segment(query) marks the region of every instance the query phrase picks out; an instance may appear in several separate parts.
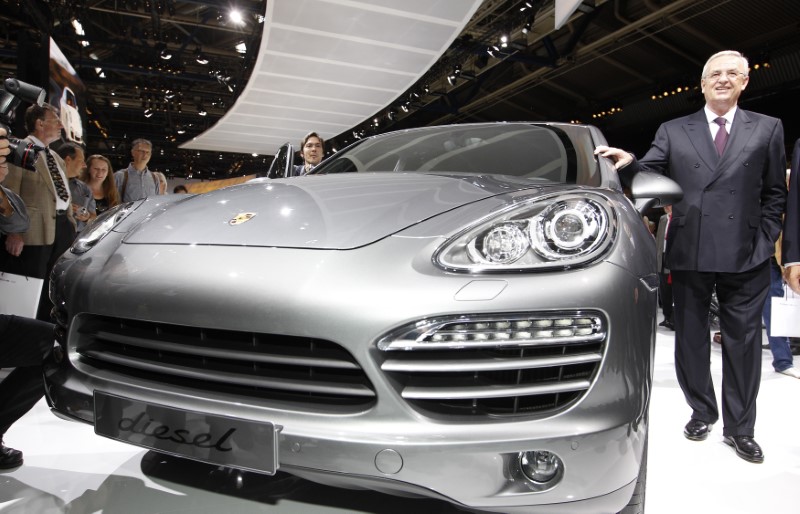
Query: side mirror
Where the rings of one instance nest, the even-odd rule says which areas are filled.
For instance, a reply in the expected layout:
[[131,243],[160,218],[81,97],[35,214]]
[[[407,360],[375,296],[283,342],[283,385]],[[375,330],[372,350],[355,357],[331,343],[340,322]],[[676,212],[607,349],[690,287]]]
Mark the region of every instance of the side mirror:
[[673,204],[679,201],[683,198],[683,193],[682,189],[676,182],[669,178],[660,174],[646,171],[642,171],[634,175],[631,182],[630,193],[631,197],[638,212],[643,213],[649,209]]
[[293,149],[291,143],[285,143],[277,152],[270,166],[266,176],[270,179],[292,177],[293,175]]

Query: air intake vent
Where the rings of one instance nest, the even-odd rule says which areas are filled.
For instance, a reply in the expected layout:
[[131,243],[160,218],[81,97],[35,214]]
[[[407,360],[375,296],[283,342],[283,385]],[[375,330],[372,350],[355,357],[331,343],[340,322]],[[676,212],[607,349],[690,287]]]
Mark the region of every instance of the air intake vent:
[[352,356],[340,346],[329,341],[309,338],[182,326],[125,319],[83,315],[74,320],[78,336],[74,343],[80,362],[129,377],[246,397],[266,399],[299,404],[348,405],[363,407],[375,402],[375,391],[363,371]]
[[606,338],[606,322],[598,312],[569,312],[467,316],[420,321],[399,329],[381,340],[377,346],[383,350],[381,368],[396,386],[401,396],[418,409],[435,414],[493,416],[524,416],[549,415],[574,403],[584,395],[597,375],[604,353]]

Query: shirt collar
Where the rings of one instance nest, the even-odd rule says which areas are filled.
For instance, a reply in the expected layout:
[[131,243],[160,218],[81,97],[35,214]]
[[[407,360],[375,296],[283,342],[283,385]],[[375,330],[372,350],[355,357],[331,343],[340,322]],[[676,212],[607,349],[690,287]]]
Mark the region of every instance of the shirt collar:
[[[737,110],[738,106],[735,106],[722,116],[722,117],[726,119],[726,125],[730,127],[732,124],[735,114]],[[707,120],[709,124],[715,123],[715,121],[719,116],[713,112],[705,105],[704,109]]]

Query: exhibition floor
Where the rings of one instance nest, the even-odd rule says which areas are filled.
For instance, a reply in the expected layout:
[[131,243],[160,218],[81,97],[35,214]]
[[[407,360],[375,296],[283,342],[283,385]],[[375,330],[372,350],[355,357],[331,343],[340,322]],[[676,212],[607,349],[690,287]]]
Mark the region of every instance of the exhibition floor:
[[[197,514],[226,512],[239,514],[262,513],[456,513],[460,510],[440,501],[399,498],[366,491],[347,491],[316,485],[281,474],[271,477],[225,473],[214,467],[171,459],[94,435],[91,426],[64,421],[50,414],[43,400],[5,435],[6,443],[25,452],[25,464],[16,470],[0,474],[0,513],[140,514],[144,513]],[[787,513],[800,511],[800,381],[772,372],[770,351],[764,350],[756,436],[766,455],[764,464],[750,464],[736,457],[732,449],[723,443],[721,425],[716,426],[706,442],[690,442],[683,437],[682,428],[690,416],[675,378],[673,363],[673,332],[658,328],[654,390],[650,414],[651,422],[646,514],[701,513]],[[721,352],[718,345],[713,346],[712,359],[715,385],[720,385]]]

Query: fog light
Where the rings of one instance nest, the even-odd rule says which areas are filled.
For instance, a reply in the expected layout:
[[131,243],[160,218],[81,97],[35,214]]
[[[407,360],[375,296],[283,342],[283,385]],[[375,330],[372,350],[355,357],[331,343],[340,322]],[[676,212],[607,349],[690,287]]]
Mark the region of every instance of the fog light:
[[560,477],[563,473],[563,464],[560,458],[554,454],[547,451],[538,450],[536,451],[528,451],[519,453],[519,466],[525,477],[529,480],[537,484],[544,485]]

